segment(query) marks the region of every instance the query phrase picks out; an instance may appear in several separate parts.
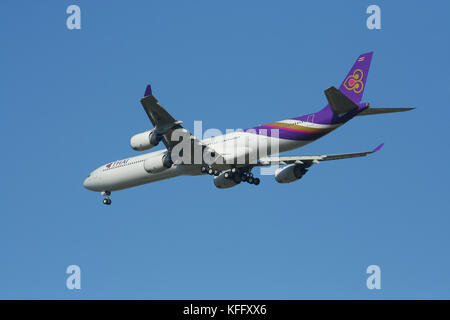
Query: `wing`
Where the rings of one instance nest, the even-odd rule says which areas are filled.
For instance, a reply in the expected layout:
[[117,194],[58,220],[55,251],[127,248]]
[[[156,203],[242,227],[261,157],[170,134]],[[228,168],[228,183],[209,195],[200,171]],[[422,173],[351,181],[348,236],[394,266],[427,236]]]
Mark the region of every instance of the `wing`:
[[[155,133],[162,136],[162,141],[168,150],[172,150],[181,140],[172,139],[172,135],[176,130],[180,130],[176,136],[181,136],[189,138],[191,142],[191,146],[192,150],[200,148],[204,153],[206,148],[210,154],[214,154],[214,161],[216,161],[222,156],[206,145],[205,145],[181,125],[182,121],[175,120],[161,105],[152,93],[151,86],[148,85],[143,98],[141,99],[141,103],[148,117],[155,128]],[[194,164],[194,161],[190,162]]]
[[182,129],[181,122],[176,120],[162,107],[158,101],[152,94],[151,86],[148,85],[145,92],[144,96],[145,97],[141,99],[141,103],[148,117],[155,128],[155,133],[160,135],[163,137],[162,140],[165,145],[167,149],[171,149],[176,143],[170,140],[172,132],[177,129]]
[[335,160],[344,159],[350,158],[361,157],[371,154],[381,149],[384,144],[384,142],[374,149],[375,150],[365,152],[355,153],[340,154],[328,155],[306,156],[296,156],[266,157],[259,159],[258,164],[259,166],[280,165],[286,165],[295,163],[302,164],[308,167],[315,163],[319,163],[321,161]]

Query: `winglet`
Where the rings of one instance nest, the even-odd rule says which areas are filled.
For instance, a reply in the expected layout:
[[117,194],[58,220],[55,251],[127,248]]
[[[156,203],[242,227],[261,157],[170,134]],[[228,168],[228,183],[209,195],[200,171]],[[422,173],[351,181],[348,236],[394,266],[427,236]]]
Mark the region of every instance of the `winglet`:
[[384,143],[381,143],[380,145],[375,148],[372,152],[376,152],[380,150],[384,145]]
[[147,85],[145,92],[144,97],[150,96],[152,95],[152,91],[150,83],[149,85]]

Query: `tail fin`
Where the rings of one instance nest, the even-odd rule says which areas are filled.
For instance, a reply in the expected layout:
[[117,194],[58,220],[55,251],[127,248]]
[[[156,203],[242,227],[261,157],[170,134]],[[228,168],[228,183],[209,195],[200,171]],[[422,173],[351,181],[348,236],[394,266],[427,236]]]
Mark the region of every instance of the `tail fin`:
[[339,89],[342,92],[355,103],[359,103],[361,101],[362,97],[364,91],[369,70],[373,52],[369,52],[359,56],[350,71],[341,85]]

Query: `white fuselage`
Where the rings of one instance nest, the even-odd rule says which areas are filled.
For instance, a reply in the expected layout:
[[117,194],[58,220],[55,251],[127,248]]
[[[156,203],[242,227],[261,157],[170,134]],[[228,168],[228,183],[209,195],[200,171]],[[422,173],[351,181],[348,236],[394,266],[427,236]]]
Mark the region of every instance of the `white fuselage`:
[[[200,169],[201,164],[175,164],[169,168],[157,173],[150,173],[144,169],[144,163],[146,159],[166,153],[168,151],[164,149],[109,163],[102,166],[93,171],[86,179],[83,185],[88,189],[94,191],[115,191],[161,180],[183,175],[199,175],[203,174]],[[251,160],[255,161],[260,158],[273,154],[290,150],[303,146],[312,141],[301,141],[282,139],[245,132],[233,132],[227,134],[202,140],[202,144],[206,145],[214,150],[225,158],[225,164],[230,159],[235,159],[250,154],[254,155]]]

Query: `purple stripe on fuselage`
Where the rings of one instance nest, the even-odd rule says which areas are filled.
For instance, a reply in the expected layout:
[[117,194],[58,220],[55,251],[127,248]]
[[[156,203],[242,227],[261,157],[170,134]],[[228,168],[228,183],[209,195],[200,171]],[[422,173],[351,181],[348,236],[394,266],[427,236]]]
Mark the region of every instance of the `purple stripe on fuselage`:
[[[321,132],[309,132],[295,131],[283,128],[273,128],[273,126],[265,125],[247,129],[244,132],[254,133],[270,137],[277,137],[283,139],[305,141],[315,140],[334,130],[325,130]],[[368,103],[363,103],[358,105],[358,109],[355,110],[341,116],[337,115],[333,113],[330,106],[328,105],[318,112],[290,119],[296,120],[318,124],[335,125],[343,124],[368,107]]]
[[271,126],[267,126],[263,125],[255,128],[246,129],[245,132],[254,133],[265,136],[291,140],[298,140],[305,141],[314,140],[326,134],[326,131],[322,132],[307,132],[295,131],[279,127],[280,128],[275,128]]
[[323,109],[315,113],[301,116],[292,119],[311,122],[318,124],[343,124],[351,119],[360,112],[368,107],[368,103],[360,103],[362,104],[357,104],[359,108],[346,114],[341,116],[334,114],[330,106],[326,105]]

